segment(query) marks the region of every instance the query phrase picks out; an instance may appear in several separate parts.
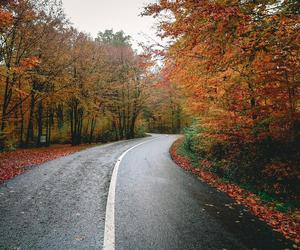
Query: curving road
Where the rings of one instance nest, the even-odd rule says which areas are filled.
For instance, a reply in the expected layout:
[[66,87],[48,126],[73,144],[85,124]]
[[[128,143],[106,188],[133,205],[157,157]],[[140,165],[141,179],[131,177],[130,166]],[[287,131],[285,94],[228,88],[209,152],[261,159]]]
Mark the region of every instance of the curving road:
[[34,167],[25,173],[0,186],[0,249],[52,249],[102,249],[103,240],[106,204],[108,189],[113,168],[117,159],[122,152],[136,144],[149,138],[118,142],[92,148],[45,163],[38,167]]
[[82,151],[44,164],[29,171],[0,186],[0,249],[101,249],[103,245],[105,224],[106,204],[112,172],[118,157],[126,150],[138,144],[144,143],[127,152],[119,164],[116,181],[113,212],[114,222],[108,221],[107,225],[114,229],[114,237],[110,240],[115,243],[113,249],[261,249],[283,249],[291,247],[291,243],[287,241],[279,234],[251,215],[242,207],[237,205],[223,193],[217,191],[181,169],[171,161],[168,151],[170,146],[176,140],[177,136],[155,135],[154,138],[146,138],[109,144]]

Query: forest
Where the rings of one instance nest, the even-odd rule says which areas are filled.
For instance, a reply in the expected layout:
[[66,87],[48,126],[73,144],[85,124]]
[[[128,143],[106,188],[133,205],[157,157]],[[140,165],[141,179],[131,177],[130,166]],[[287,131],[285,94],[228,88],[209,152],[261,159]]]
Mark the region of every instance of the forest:
[[[157,21],[157,34],[168,42],[163,45],[143,46],[143,52],[134,51],[129,37],[122,31],[105,30],[99,32],[96,38],[75,29],[65,15],[60,1],[28,0],[15,1],[7,0],[1,2],[0,17],[0,150],[12,150],[17,148],[45,146],[68,143],[73,145],[102,142],[145,136],[145,132],[172,133],[182,133],[186,136],[178,151],[189,156],[196,165],[215,173],[229,181],[267,192],[266,199],[271,199],[269,193],[293,200],[299,200],[300,194],[300,95],[299,91],[300,81],[300,3],[296,0],[264,0],[260,1],[220,0],[182,0],[172,1],[162,0],[147,5],[141,14],[145,16],[153,16]],[[157,59],[162,66],[157,67]]]
[[[166,1],[162,0],[146,6],[143,14],[158,19],[158,34],[170,43],[164,50],[152,52],[164,57],[164,66],[161,71],[160,85],[173,88],[182,105],[184,111],[191,119],[190,126],[185,129],[185,138],[178,150],[180,154],[188,156],[195,166],[216,174],[226,181],[233,182],[259,193],[263,199],[270,201],[276,196],[286,201],[292,199],[290,205],[299,207],[300,193],[300,49],[300,2],[296,0],[264,0],[260,1],[220,0],[215,1],[205,0],[201,1],[190,0]],[[288,210],[285,205],[278,203],[278,210]]]
[[[299,196],[299,183],[300,81],[300,49],[299,2],[295,0],[284,1],[266,0],[261,2],[232,0],[206,1],[183,0],[179,1],[160,1],[145,7],[142,15],[152,16],[158,20],[158,35],[169,42],[165,45],[144,47],[143,53],[138,53],[132,47],[129,37],[122,31],[104,30],[95,39],[73,27],[64,13],[62,4],[57,0],[11,1],[2,2],[0,13],[0,82],[0,119],[0,150],[8,150],[20,147],[33,147],[61,143],[79,144],[110,141],[141,136],[148,132],[171,133],[186,133],[185,140],[181,150],[191,155],[206,168],[228,179],[248,184],[286,196],[294,195]],[[163,62],[160,68],[155,67],[155,60]]]
[[[62,2],[54,0],[48,1],[41,0],[29,1],[1,1],[0,18],[0,112],[0,150],[7,150],[23,147],[45,146],[55,143],[71,143],[75,145],[82,143],[103,142],[139,136],[143,136],[147,126],[160,128],[166,126],[147,108],[163,99],[162,97],[154,98],[148,102],[153,84],[154,74],[148,69],[153,65],[149,53],[136,53],[130,43],[130,37],[120,31],[107,30],[100,32],[95,39],[84,33],[77,30],[71,25],[63,11]],[[147,114],[142,118],[141,113]]]
[[[185,169],[189,170],[231,197],[249,207],[253,213],[290,239],[299,244],[300,201],[300,0],[161,0],[149,2],[141,11],[141,16],[152,17],[156,22],[156,33],[163,43],[142,44],[139,51],[133,48],[131,37],[124,32],[111,29],[99,30],[96,38],[75,28],[64,12],[62,3],[58,0],[2,0],[0,7],[0,149],[1,153],[0,176],[7,180],[22,172],[19,167],[13,166],[11,171],[5,169],[16,164],[9,159],[25,148],[34,148],[35,165],[65,154],[58,148],[53,148],[52,155],[46,150],[42,158],[36,148],[47,148],[52,145],[73,145],[64,149],[70,153],[77,151],[81,145],[102,143],[147,136],[147,133],[180,134],[180,138],[170,149],[171,157]],[[25,157],[20,165],[27,165]]]

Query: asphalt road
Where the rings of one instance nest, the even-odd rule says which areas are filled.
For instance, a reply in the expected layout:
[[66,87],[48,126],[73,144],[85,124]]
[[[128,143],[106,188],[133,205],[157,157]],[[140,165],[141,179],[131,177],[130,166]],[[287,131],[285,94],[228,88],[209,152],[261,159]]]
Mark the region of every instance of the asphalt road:
[[0,249],[15,249],[19,250],[28,249],[101,249],[103,244],[104,225],[105,219],[106,203],[110,180],[113,168],[117,159],[122,152],[136,144],[149,138],[119,142],[91,148],[83,151],[45,163],[38,167],[34,167],[25,173],[16,177],[0,186]]
[[191,174],[184,171],[175,164],[170,158],[168,151],[177,136],[162,136],[157,139],[144,144],[127,153],[121,163],[119,170],[116,189],[115,220],[115,235],[116,249],[205,249],[264,249],[268,250],[285,249],[292,245],[278,233],[273,231],[267,225],[248,213],[244,207],[237,205],[226,195],[210,187]]
[[154,139],[149,138],[120,142],[97,147],[86,150],[55,160],[34,168],[0,186],[0,249],[101,249],[103,245],[106,204],[112,172],[118,157],[127,149],[142,142],[147,142],[131,150],[125,155],[120,164],[116,183],[115,208],[115,249],[273,249],[284,249],[291,245],[278,233],[273,231],[266,225],[247,212],[243,207],[235,205],[233,201],[224,194],[215,190],[175,165],[170,158],[168,151],[176,136],[157,135]]

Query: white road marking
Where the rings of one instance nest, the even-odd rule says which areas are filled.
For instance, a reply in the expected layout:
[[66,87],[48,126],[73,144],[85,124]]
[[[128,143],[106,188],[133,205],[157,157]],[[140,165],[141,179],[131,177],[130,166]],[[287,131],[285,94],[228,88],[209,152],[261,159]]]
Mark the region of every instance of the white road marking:
[[115,216],[114,218],[115,212],[115,197],[117,178],[118,170],[121,162],[123,158],[128,152],[137,147],[141,145],[160,138],[162,137],[158,137],[153,139],[145,141],[134,146],[128,149],[124,152],[122,154],[118,159],[114,167],[113,173],[111,179],[108,196],[106,208],[105,226],[104,235],[104,240],[103,249],[106,250],[115,250]]

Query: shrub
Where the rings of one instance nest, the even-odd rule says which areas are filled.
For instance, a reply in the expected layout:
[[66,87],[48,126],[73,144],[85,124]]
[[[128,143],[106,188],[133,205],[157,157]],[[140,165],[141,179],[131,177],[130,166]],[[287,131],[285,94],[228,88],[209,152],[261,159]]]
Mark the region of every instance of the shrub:
[[97,141],[104,143],[105,143],[116,140],[116,137],[114,132],[110,130],[107,130],[105,131],[98,136]]
[[269,138],[259,141],[254,141],[245,143],[237,142],[237,140],[219,140],[208,136],[204,129],[194,126],[184,129],[185,135],[185,140],[179,153],[188,156],[193,162],[198,161],[198,164],[194,164],[214,173],[227,180],[236,183],[249,186],[256,190],[260,190],[266,194],[273,194],[284,199],[296,199],[300,198],[300,149],[299,142],[288,142],[280,141]]
[[138,126],[135,130],[135,137],[139,138],[141,137],[145,137],[146,135],[146,129],[144,125],[142,125]]
[[189,127],[183,129],[183,131],[185,135],[184,144],[183,144],[185,148],[186,149],[192,152],[196,152],[198,151],[197,148],[200,143],[201,138],[199,136],[200,131],[201,131],[197,126],[193,125]]

